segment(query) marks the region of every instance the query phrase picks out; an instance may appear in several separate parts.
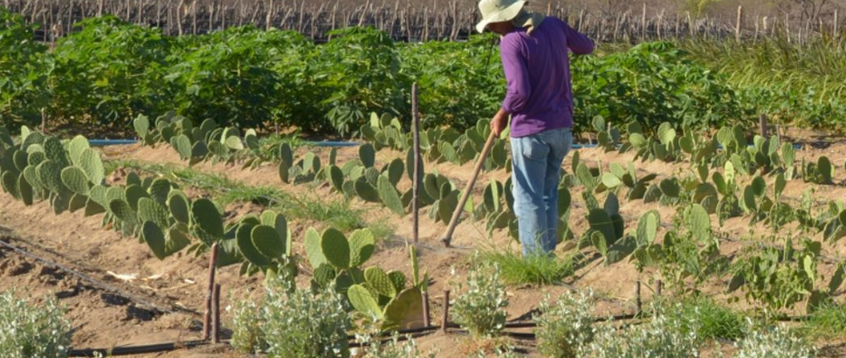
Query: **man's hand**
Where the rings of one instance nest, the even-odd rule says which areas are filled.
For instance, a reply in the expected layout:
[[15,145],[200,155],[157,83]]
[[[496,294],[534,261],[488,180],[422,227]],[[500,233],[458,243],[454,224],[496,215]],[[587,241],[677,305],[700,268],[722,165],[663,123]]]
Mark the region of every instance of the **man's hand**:
[[501,133],[504,131],[508,124],[509,117],[509,113],[502,109],[500,109],[495,116],[491,119],[491,130],[496,137],[500,137]]

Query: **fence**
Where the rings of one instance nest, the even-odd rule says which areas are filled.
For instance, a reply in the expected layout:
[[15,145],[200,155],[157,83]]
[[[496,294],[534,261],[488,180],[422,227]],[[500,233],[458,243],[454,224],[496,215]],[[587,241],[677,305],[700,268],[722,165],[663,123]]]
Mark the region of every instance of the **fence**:
[[[74,23],[89,17],[112,14],[131,23],[159,27],[168,35],[200,34],[233,26],[252,24],[261,28],[276,28],[297,31],[319,42],[326,41],[329,30],[351,26],[373,26],[389,33],[392,38],[403,41],[446,40],[458,41],[466,39],[479,19],[477,9],[463,1],[448,0],[428,6],[409,1],[377,4],[369,1],[363,4],[348,6],[339,2],[294,0],[49,0],[2,0],[3,6],[25,16],[29,21],[41,23],[41,27],[36,33],[38,39],[50,42],[72,31]],[[575,28],[601,42],[634,42],[678,38],[732,39],[743,40],[779,35],[801,44],[811,37],[823,34],[836,38],[840,33],[837,11],[824,21],[821,17],[817,23],[803,22],[797,19],[749,16],[739,7],[736,19],[729,19],[693,16],[689,13],[669,14],[664,10],[656,13],[648,13],[645,4],[641,10],[616,14],[596,13],[575,9],[560,3],[547,5],[546,13],[566,20]]]

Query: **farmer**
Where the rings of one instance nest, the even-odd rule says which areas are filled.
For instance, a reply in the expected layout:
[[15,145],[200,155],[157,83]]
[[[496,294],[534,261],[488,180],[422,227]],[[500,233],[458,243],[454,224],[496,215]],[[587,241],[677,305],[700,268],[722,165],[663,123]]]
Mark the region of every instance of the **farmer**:
[[526,11],[524,7],[527,2],[518,0],[481,0],[479,6],[483,19],[477,26],[479,33],[487,29],[501,36],[501,57],[507,82],[507,92],[501,108],[491,121],[491,129],[496,136],[503,132],[511,116],[512,177],[515,214],[518,219],[519,234],[524,256],[552,253],[557,245],[557,227],[558,221],[557,196],[562,162],[572,146],[573,97],[569,64],[568,49],[576,54],[591,54],[595,44],[586,36],[577,32],[560,19]]

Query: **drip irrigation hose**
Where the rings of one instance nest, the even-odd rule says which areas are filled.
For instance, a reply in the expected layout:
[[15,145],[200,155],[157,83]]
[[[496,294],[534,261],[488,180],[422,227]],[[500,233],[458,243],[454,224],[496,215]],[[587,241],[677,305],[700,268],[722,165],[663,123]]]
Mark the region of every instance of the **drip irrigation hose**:
[[28,252],[0,238],[0,246],[5,247],[20,255],[37,261],[47,266],[52,267],[72,275],[91,284],[91,285],[104,291],[111,292],[116,294],[138,305],[148,307],[161,313],[175,313],[179,312],[186,313],[193,315],[199,315],[199,313],[190,309],[177,307],[174,309],[162,308],[157,305],[140,298],[134,295],[129,294],[114,286],[109,285],[73,269],[67,267],[56,262]]

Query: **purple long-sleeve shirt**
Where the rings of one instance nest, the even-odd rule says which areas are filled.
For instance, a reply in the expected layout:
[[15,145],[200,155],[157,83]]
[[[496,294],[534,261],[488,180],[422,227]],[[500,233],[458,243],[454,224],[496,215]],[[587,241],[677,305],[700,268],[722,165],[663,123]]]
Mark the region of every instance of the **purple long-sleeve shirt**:
[[502,105],[503,109],[512,115],[510,135],[516,138],[530,135],[553,129],[573,126],[573,96],[569,63],[568,49],[576,54],[591,54],[594,49],[594,43],[589,38],[573,29],[565,22],[554,17],[548,17],[529,35],[524,28],[516,28],[503,37],[500,45],[502,61],[507,82],[507,93]]

